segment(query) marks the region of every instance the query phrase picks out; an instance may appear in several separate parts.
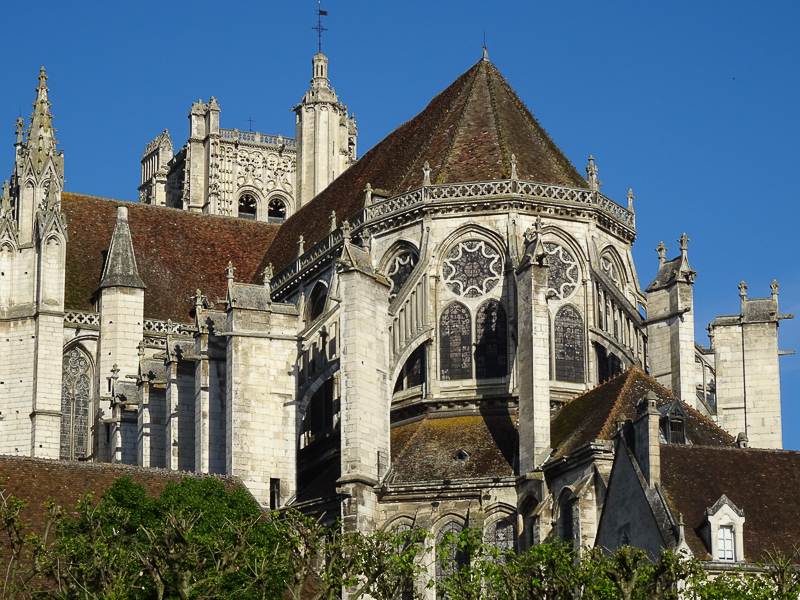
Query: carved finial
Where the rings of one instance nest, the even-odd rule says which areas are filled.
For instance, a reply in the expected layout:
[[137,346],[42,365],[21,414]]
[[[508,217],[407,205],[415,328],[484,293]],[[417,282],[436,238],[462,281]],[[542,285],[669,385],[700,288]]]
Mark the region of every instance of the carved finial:
[[111,370],[112,375],[111,378],[116,381],[119,377],[118,373],[119,374],[120,370],[118,366],[118,364],[114,363]]
[[304,242],[304,237],[300,234],[298,241],[298,258],[302,256],[305,252],[304,248],[305,240]]
[[264,281],[264,285],[266,286],[270,285],[272,279],[274,275],[274,269],[272,263],[269,263],[265,269],[263,273]]
[[516,156],[517,155],[513,154],[511,156],[511,179],[517,179],[517,174],[516,167],[517,163]]
[[779,285],[775,279],[774,279],[772,283],[770,285],[771,291],[771,295],[776,298],[779,294],[778,290],[780,286]]
[[634,211],[633,205],[633,201],[635,197],[630,187],[627,195],[628,205],[628,210],[632,212]]
[[483,47],[483,51],[482,60],[485,61],[489,61],[487,45],[486,47],[485,43]]
[[368,253],[371,249],[372,234],[368,228],[364,228],[361,235],[362,241],[362,246]]
[[47,99],[47,93],[48,89],[46,86],[46,80],[49,78],[46,74],[45,68],[46,67],[42,66],[38,77],[39,81],[39,85],[37,87],[37,100]]
[[668,249],[664,244],[663,241],[660,241],[656,249],[655,249],[658,255],[659,261],[663,263],[666,259],[666,253]]
[[6,215],[10,214],[11,210],[10,196],[9,189],[9,183],[7,179],[2,186],[2,197],[0,207],[0,215]]
[[138,345],[138,353],[139,359],[141,362],[144,358],[145,354],[145,345],[143,340],[140,340],[139,344]]
[[226,276],[230,284],[231,283],[232,283],[234,279],[234,272],[237,268],[233,266],[232,261],[229,261],[227,266],[225,270],[226,270]]
[[685,253],[688,249],[688,242],[691,241],[686,235],[685,231],[677,241],[680,243],[680,249],[682,253]]
[[590,155],[589,159],[589,164],[586,168],[587,177],[587,181],[591,189],[597,191],[602,183],[598,179],[598,168],[594,163],[594,159],[592,155]]
[[372,197],[373,191],[372,187],[370,183],[366,183],[365,194],[365,201],[364,206],[371,206],[372,202]]
[[743,299],[747,297],[747,292],[745,291],[749,288],[743,280],[738,286],[739,292],[740,297]]
[[424,164],[423,171],[424,177],[423,182],[423,186],[427,186],[430,185],[430,176],[431,170],[429,164],[427,160]]
[[346,242],[349,242],[351,235],[351,226],[348,220],[344,220],[341,226],[343,238]]
[[24,121],[20,115],[15,122],[15,126],[16,130],[15,131],[17,139],[16,138],[16,143],[20,145],[23,141],[23,137],[25,128]]
[[46,211],[51,212],[56,211],[58,207],[58,203],[56,195],[54,189],[54,185],[52,179],[48,183],[47,195],[46,198],[45,207]]
[[204,306],[204,302],[205,298],[202,294],[200,289],[196,289],[195,295],[190,298],[194,300],[196,311],[200,311]]
[[336,215],[335,211],[332,211],[330,217],[330,232],[332,233],[336,230],[337,226],[336,219]]

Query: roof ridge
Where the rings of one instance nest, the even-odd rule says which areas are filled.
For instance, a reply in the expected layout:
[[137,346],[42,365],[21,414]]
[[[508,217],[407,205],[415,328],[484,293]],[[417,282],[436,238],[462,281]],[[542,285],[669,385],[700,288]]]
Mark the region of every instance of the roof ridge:
[[392,461],[392,466],[396,463],[410,445],[412,441],[416,438],[425,422],[429,419],[430,413],[426,411],[425,415],[421,421],[419,426],[412,436],[410,436],[403,448],[397,453],[397,457]]
[[[457,137],[458,137],[467,109],[473,100],[476,81],[483,68],[482,60],[469,69],[475,71],[472,78],[467,87],[468,89],[467,97],[462,107],[451,136],[447,148],[444,153],[438,169],[432,181],[438,184],[444,183],[440,179],[450,157]],[[445,120],[442,120],[436,130],[437,134]]]
[[579,179],[583,180],[583,178],[571,161],[564,153],[551,137],[535,116],[493,63],[489,63],[494,67],[496,72],[502,83],[514,102],[521,111],[522,115],[531,127],[540,130],[550,147],[551,151],[555,150],[557,156],[559,155],[564,158],[568,166],[572,168]]
[[[511,162],[508,153],[508,149],[504,138],[502,126],[502,121],[499,117],[496,95],[494,87],[493,78],[489,77],[487,72],[487,87],[489,91],[491,109],[501,153],[503,164],[503,175],[506,179],[511,177]],[[499,73],[496,67],[493,63],[487,61],[490,66],[494,68],[495,73]]]
[[636,365],[632,365],[625,371],[616,377],[622,375],[626,375],[626,380],[618,394],[606,420],[600,430],[601,435],[611,424],[612,415],[615,415],[619,407],[620,401],[629,387],[631,382],[632,377],[636,372],[637,368]]

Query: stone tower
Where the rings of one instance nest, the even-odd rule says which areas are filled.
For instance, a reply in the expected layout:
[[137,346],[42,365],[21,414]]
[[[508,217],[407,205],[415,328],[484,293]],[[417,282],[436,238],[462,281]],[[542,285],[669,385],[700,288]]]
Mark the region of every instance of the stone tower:
[[647,329],[649,346],[648,355],[651,376],[692,407],[696,407],[697,403],[695,386],[696,382],[693,301],[693,288],[696,272],[690,268],[687,251],[689,240],[684,233],[679,240],[680,246],[680,255],[674,259],[666,260],[666,248],[662,242],[658,245],[659,267],[658,274],[645,291],[648,293]]
[[328,79],[328,58],[320,52],[312,58],[313,74],[310,88],[304,96],[302,102],[293,108],[296,114],[297,165],[297,208],[302,207],[326,187],[356,160],[357,126],[353,115],[348,115],[347,107],[341,104]]
[[68,407],[62,418],[61,391],[65,269],[65,254],[67,238],[66,220],[61,211],[61,195],[64,179],[63,152],[57,152],[45,71],[41,68],[30,126],[25,130],[22,119],[17,120],[15,165],[10,184],[4,184],[0,222],[0,326],[6,344],[0,374],[0,400],[4,409],[3,420],[15,423],[0,443],[0,452],[53,458],[86,456],[88,452],[86,435],[74,440],[70,432],[80,429],[85,432],[89,406]]

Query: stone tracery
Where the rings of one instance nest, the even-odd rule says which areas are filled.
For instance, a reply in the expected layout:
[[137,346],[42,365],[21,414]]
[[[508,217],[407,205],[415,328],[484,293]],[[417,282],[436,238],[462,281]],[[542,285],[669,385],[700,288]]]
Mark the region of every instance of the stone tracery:
[[486,294],[496,287],[500,280],[502,273],[502,258],[495,248],[481,240],[470,240],[458,244],[448,252],[442,267],[445,284],[450,291],[457,295],[469,298],[475,298]]
[[550,263],[548,271],[548,294],[552,294],[559,299],[565,299],[571,296],[577,288],[580,275],[578,264],[572,253],[563,246],[553,243],[545,243],[544,247],[550,257]]

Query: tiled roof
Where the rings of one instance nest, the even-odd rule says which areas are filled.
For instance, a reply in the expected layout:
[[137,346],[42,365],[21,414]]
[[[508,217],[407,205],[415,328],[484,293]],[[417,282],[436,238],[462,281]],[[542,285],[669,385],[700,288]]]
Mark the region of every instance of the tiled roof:
[[[518,444],[518,434],[510,415],[500,416],[465,416],[428,419],[392,429],[392,449],[403,447],[393,462],[391,483],[398,484],[432,481],[513,476]],[[454,457],[460,449],[466,452],[467,458],[460,460]]]
[[303,235],[306,249],[323,239],[330,232],[330,213],[335,210],[339,223],[358,213],[364,206],[366,185],[394,196],[422,185],[424,163],[430,163],[432,183],[470,182],[509,178],[511,173],[511,156],[516,154],[518,178],[575,187],[587,187],[586,182],[551,139],[491,62],[481,60],[432,100],[422,112],[396,129],[368,152],[314,199],[289,218],[283,225],[265,260],[273,263],[277,273],[297,256],[299,236]]
[[139,275],[146,285],[144,311],[146,318],[188,322],[193,305],[190,299],[198,288],[212,301],[226,296],[227,283],[224,269],[229,260],[233,262],[237,281],[248,281],[262,277],[256,271],[279,226],[241,219],[194,214],[186,211],[119,201],[65,192],[62,196],[62,210],[67,218],[69,237],[67,247],[65,303],[66,309],[92,311],[91,299],[100,284],[104,261],[115,225],[117,206],[128,206],[130,231]]
[[707,511],[724,493],[736,507],[744,511],[745,521],[743,530],[745,558],[749,561],[761,561],[767,551],[780,550],[789,555],[800,542],[800,453],[794,451],[728,448],[713,448],[681,445],[661,444],[661,482],[666,498],[674,517],[683,514],[687,542],[696,558],[703,559],[708,558],[708,550],[699,535],[701,527],[707,522]]
[[[556,458],[567,455],[596,439],[611,440],[616,432],[617,419],[634,419],[636,414],[636,404],[649,391],[653,391],[658,398],[657,406],[661,407],[675,399],[671,393],[636,366],[626,371],[567,403],[551,420],[551,444]],[[686,435],[693,444],[707,446],[733,446],[734,440],[730,435],[686,404],[682,404],[687,414]]]
[[[0,489],[5,489],[7,493],[29,501],[23,513],[23,520],[31,526],[31,533],[41,533],[45,520],[45,509],[47,501],[52,499],[64,509],[73,509],[82,494],[94,492],[97,499],[119,477],[130,477],[134,482],[141,483],[150,497],[158,496],[169,481],[178,483],[185,477],[204,477],[198,474],[112,464],[84,463],[0,455],[0,480],[9,479]],[[238,478],[227,476],[213,476],[225,484],[228,489],[244,486]]]

